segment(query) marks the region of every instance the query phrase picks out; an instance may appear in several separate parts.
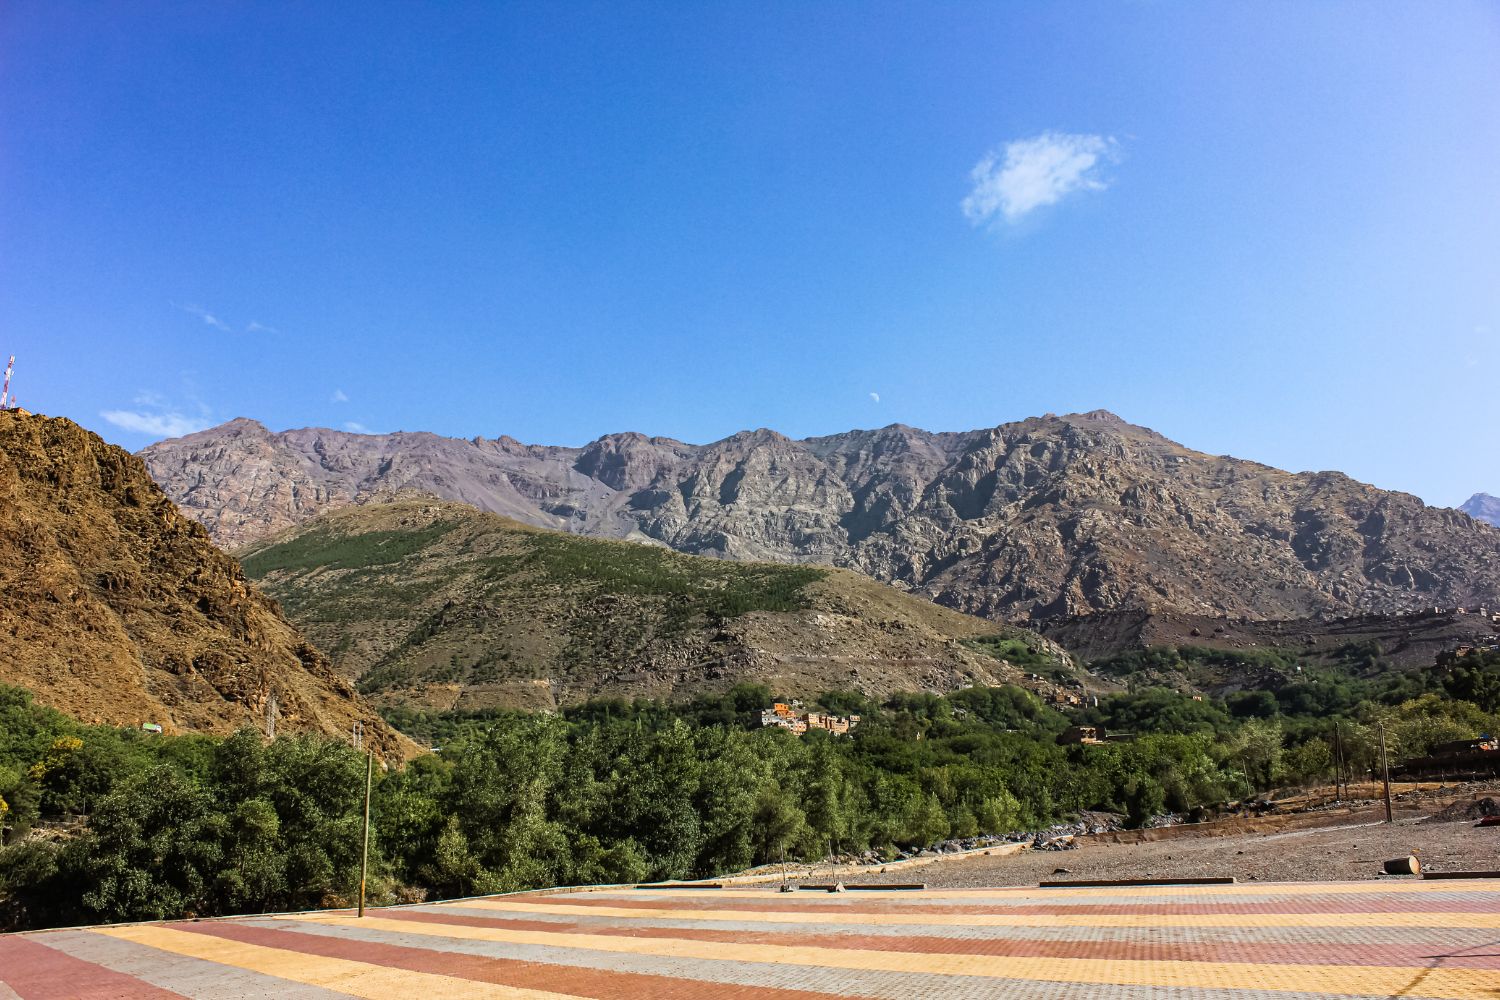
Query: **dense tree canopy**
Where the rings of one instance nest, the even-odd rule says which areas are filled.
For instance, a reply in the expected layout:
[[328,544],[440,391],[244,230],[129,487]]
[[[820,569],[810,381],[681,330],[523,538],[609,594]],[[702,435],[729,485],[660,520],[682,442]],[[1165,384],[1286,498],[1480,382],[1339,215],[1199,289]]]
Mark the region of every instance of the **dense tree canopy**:
[[[1423,754],[1437,743],[1494,731],[1500,658],[1475,656],[1445,671],[1393,681],[1311,676],[1221,702],[1148,686],[1106,697],[1069,719],[1018,687],[974,688],[945,695],[907,694],[879,704],[847,691],[825,695],[823,707],[864,717],[849,737],[754,727],[773,692],[750,685],[682,704],[598,700],[551,716],[506,712],[434,715],[398,710],[390,720],[440,749],[378,776],[374,791],[370,893],[375,902],[460,896],[546,886],[709,876],[784,859],[921,847],[946,838],[1034,829],[1084,809],[1119,811],[1136,824],[1167,810],[1184,813],[1284,784],[1328,780],[1338,748],[1356,775],[1373,766],[1378,725],[1397,757]],[[226,738],[168,736],[82,725],[35,704],[24,690],[0,686],[0,928],[308,908],[349,903],[358,886],[364,759],[348,745],[308,735],[267,741],[249,729]],[[1134,733],[1134,742],[1059,746],[1056,735],[1081,720]]]

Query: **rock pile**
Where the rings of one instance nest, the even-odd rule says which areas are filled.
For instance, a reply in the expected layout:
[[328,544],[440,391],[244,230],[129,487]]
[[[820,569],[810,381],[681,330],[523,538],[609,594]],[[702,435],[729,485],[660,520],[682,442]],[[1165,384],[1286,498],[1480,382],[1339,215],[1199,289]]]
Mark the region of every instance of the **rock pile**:
[[1429,817],[1431,822],[1443,822],[1472,821],[1500,814],[1500,804],[1492,797],[1486,797],[1468,801],[1457,801]]
[[1115,813],[1084,811],[1072,822],[1053,825],[1043,829],[949,839],[921,849],[898,850],[893,858],[873,850],[829,859],[833,863],[855,865],[877,864],[884,861],[933,858],[1008,844],[1029,843],[1032,849],[1052,851],[1074,849],[1076,837],[1115,831],[1124,828],[1124,817]]

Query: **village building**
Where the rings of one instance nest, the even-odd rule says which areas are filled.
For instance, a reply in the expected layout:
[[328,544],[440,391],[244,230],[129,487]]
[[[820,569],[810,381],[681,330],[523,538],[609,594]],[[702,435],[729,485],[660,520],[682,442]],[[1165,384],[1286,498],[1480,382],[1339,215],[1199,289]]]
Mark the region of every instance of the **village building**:
[[799,736],[811,729],[820,729],[839,735],[846,735],[862,720],[859,715],[845,717],[815,712],[799,712],[801,705],[796,702],[789,704],[779,702],[761,712],[761,726],[766,727],[774,726],[786,729]]

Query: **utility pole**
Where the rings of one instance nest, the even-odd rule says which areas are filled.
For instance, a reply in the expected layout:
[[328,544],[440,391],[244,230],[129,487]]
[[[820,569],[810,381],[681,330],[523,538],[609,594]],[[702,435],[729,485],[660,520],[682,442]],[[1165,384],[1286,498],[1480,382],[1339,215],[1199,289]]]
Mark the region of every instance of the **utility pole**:
[[371,796],[373,769],[373,749],[368,749],[367,754],[367,769],[364,799],[363,838],[358,908],[358,917],[362,918],[365,914],[366,881],[368,868],[368,858]]
[[1387,823],[1393,823],[1392,805],[1384,726],[1383,721],[1379,724],[1379,742],[1384,785],[1384,800]]

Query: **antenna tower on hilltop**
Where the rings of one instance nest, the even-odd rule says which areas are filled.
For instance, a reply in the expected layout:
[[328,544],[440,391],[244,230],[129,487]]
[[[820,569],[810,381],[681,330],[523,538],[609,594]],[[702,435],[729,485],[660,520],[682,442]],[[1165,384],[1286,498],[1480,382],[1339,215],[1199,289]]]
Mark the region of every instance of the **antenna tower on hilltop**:
[[15,356],[10,356],[4,374],[3,390],[0,390],[0,410],[12,409],[10,397],[10,386],[15,360]]

